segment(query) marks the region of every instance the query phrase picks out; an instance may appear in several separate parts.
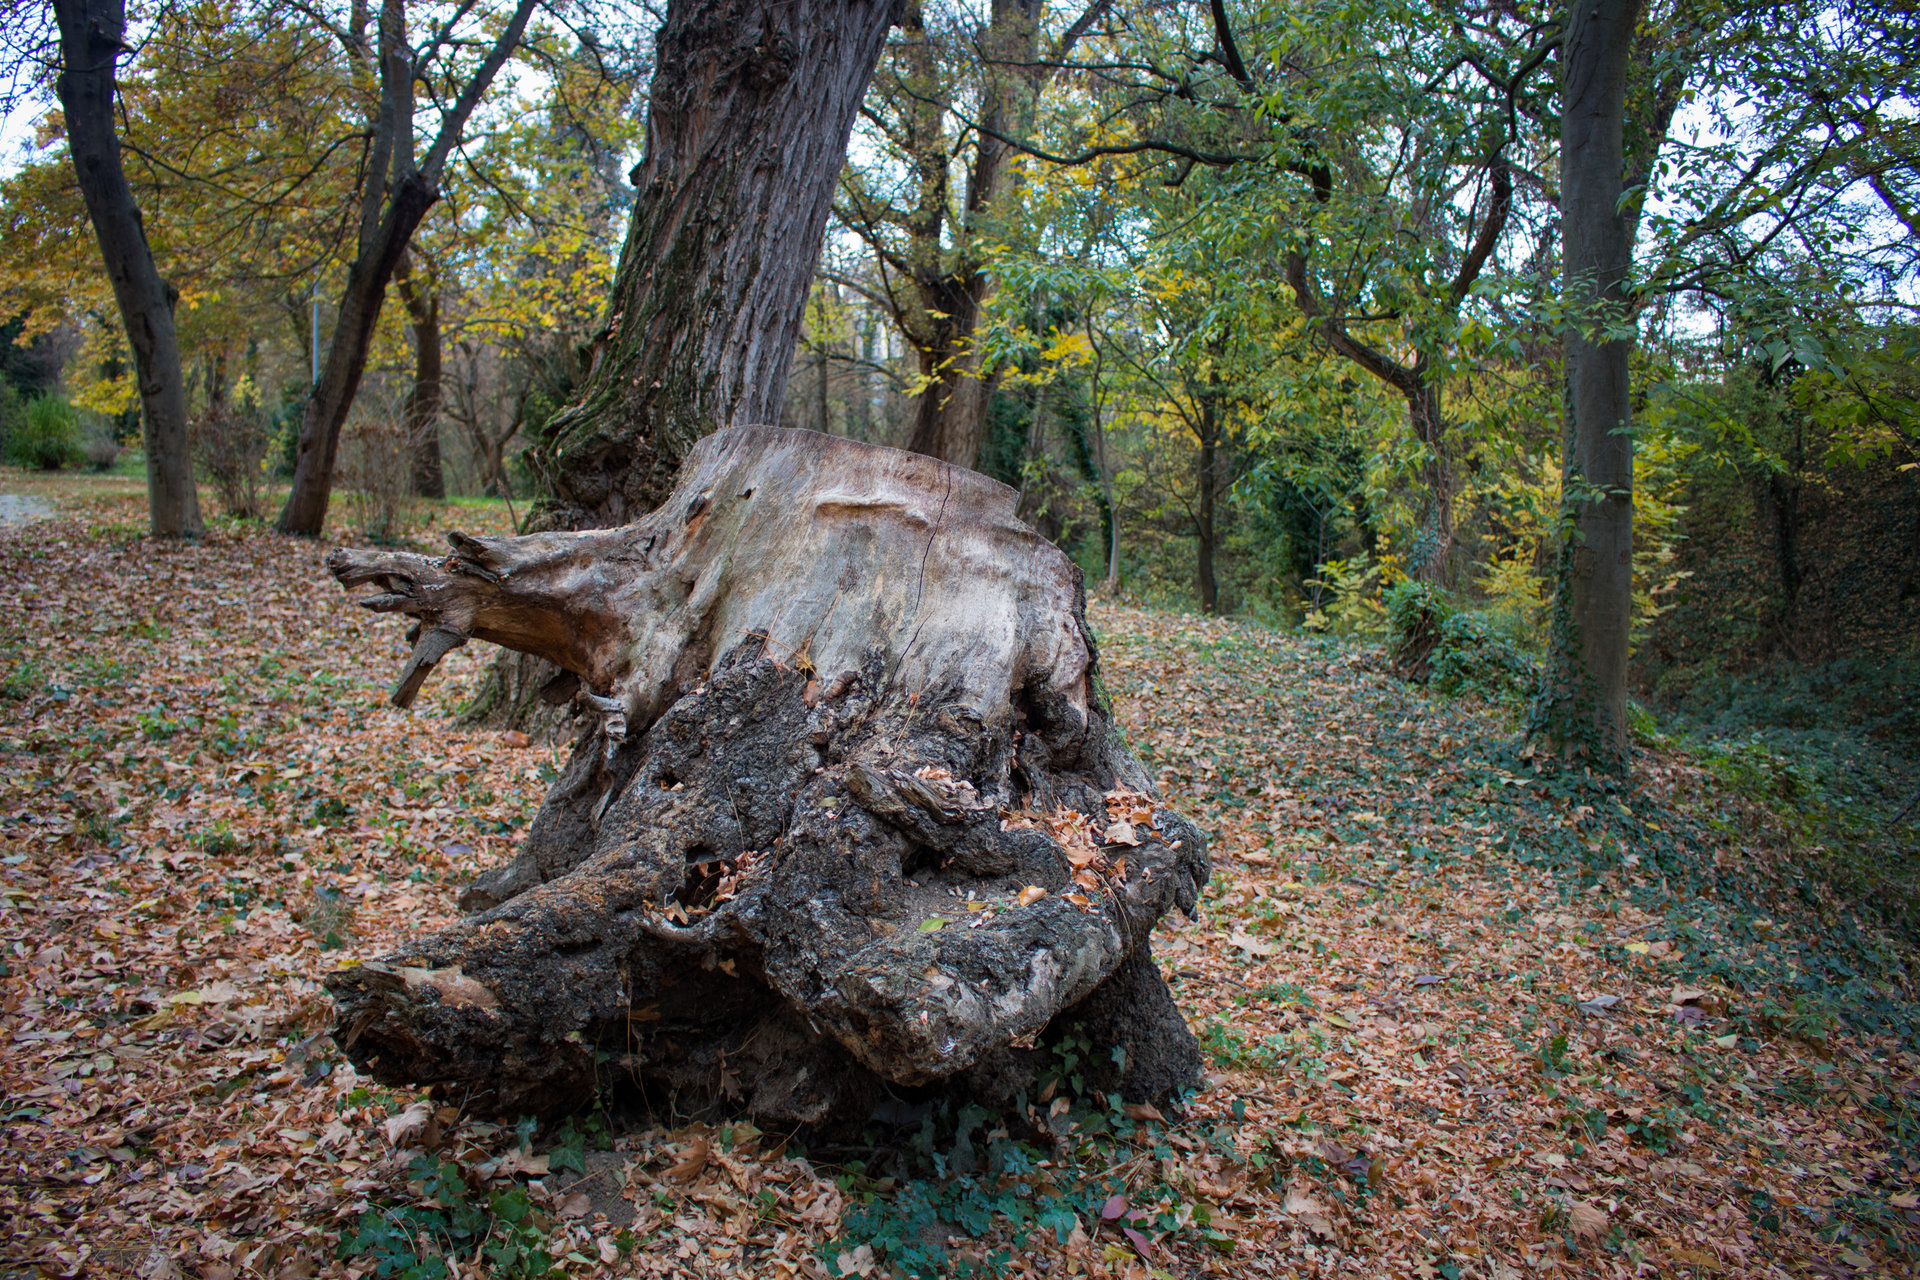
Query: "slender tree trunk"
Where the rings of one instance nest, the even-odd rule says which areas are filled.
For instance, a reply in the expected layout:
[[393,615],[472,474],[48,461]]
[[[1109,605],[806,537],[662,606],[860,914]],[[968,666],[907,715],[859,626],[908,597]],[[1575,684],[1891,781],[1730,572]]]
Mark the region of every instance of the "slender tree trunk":
[[848,436],[864,442],[872,442],[872,382],[871,369],[875,354],[875,332],[870,314],[863,323],[860,335],[860,350],[862,363],[856,371],[848,403]]
[[1109,599],[1116,597],[1119,589],[1119,564],[1120,550],[1119,523],[1115,507],[1112,472],[1108,461],[1101,389],[1104,351],[1098,342],[1090,322],[1087,327],[1089,344],[1093,352],[1093,365],[1090,378],[1090,414],[1100,486],[1099,508],[1102,521],[1103,543],[1106,553],[1106,572],[1101,593]]
[[818,429],[821,434],[832,434],[832,424],[830,406],[830,360],[823,346],[816,354],[816,377],[815,382]]
[[415,63],[406,39],[404,0],[384,0],[378,30],[381,103],[370,128],[373,138],[362,201],[358,247],[337,312],[326,363],[303,414],[291,491],[278,523],[280,532],[318,537],[325,523],[341,432],[361,382],[388,285],[410,239],[439,196],[439,180],[447,156],[462,137],[468,119],[505,60],[517,46],[538,0],[522,0],[445,115],[425,158],[416,163],[413,117]]
[[411,271],[410,256],[403,253],[395,273],[395,280],[409,316],[415,346],[415,374],[407,405],[406,422],[411,451],[411,482],[414,495],[438,500],[446,497],[439,434],[442,401],[443,359],[439,311],[438,281],[432,272],[416,283]]
[[1029,427],[1027,446],[1023,454],[1018,487],[1020,495],[1017,509],[1020,518],[1031,523],[1045,496],[1040,484],[1040,464],[1045,455],[1046,417],[1051,383],[1042,383],[1037,387]]
[[664,499],[692,442],[724,425],[777,423],[835,183],[844,165],[849,131],[896,12],[896,0],[826,0],[800,7],[767,0],[672,0],[659,34],[644,160],[634,175],[640,195],[617,272],[609,315],[585,394],[547,426],[543,454],[554,505],[541,522],[557,527],[615,526],[637,518]]
[[175,290],[160,277],[144,232],[141,214],[125,175],[115,128],[116,63],[125,45],[125,0],[57,0],[53,5],[60,32],[62,67],[57,83],[76,179],[96,235],[134,357],[144,415],[144,439],[151,529],[156,536],[196,538],[204,532],[194,478],[182,371],[173,313]]
[[1413,433],[1428,450],[1421,469],[1425,490],[1422,522],[1411,559],[1415,576],[1442,588],[1452,587],[1455,577],[1453,510],[1454,486],[1450,441],[1443,412],[1441,388],[1423,369],[1417,382],[1406,394]]
[[1572,319],[1563,332],[1566,365],[1562,548],[1549,669],[1532,725],[1556,752],[1602,771],[1623,774],[1630,766],[1630,739],[1624,719],[1632,588],[1632,450],[1628,363],[1634,340],[1622,334],[1628,315],[1622,288],[1630,266],[1632,213],[1621,209],[1625,185],[1624,123],[1627,76],[1640,0],[1597,0],[1569,7],[1561,56],[1563,104],[1561,174],[1565,288]]
[[1199,430],[1199,454],[1196,471],[1197,500],[1195,529],[1197,546],[1197,587],[1203,612],[1215,615],[1218,611],[1218,591],[1214,565],[1215,537],[1215,491],[1218,441],[1218,423],[1215,397],[1211,394],[1200,397]]

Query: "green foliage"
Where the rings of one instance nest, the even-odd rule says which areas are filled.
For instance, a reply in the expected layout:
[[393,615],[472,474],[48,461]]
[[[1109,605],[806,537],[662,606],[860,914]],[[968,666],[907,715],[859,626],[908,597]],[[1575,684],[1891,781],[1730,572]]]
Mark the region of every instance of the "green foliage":
[[53,395],[42,395],[29,400],[15,422],[5,433],[4,451],[7,461],[24,468],[52,471],[82,461],[78,415],[66,399]]
[[414,1203],[375,1204],[363,1213],[352,1231],[344,1234],[337,1251],[341,1261],[359,1259],[384,1280],[442,1280],[450,1275],[447,1258],[468,1259],[481,1252],[489,1264],[488,1274],[506,1280],[535,1280],[563,1273],[551,1249],[547,1221],[531,1201],[525,1187],[516,1185],[484,1193],[468,1185],[457,1164],[423,1155],[415,1158],[410,1170],[420,1198]]
[[[1174,1155],[1157,1120],[1135,1118],[1121,1097],[1098,1090],[1124,1065],[1124,1051],[1096,1052],[1084,1035],[1072,1031],[1052,1045],[1032,1102],[1023,1094],[1006,1115],[970,1104],[955,1111],[944,1103],[930,1109],[907,1140],[885,1144],[874,1134],[875,1163],[857,1159],[845,1165],[838,1181],[850,1200],[838,1238],[820,1250],[829,1273],[838,1274],[837,1258],[865,1247],[884,1273],[899,1277],[1005,1276],[1034,1232],[1046,1232],[1064,1244],[1078,1225],[1092,1229],[1118,1195],[1128,1224],[1149,1235],[1171,1234],[1229,1248],[1232,1239],[1212,1228],[1209,1207],[1175,1186],[1136,1182],[1130,1191],[1108,1174],[1138,1154],[1162,1161]],[[951,1236],[967,1237],[975,1244],[958,1254],[947,1246]]]
[[1516,709],[1524,705],[1540,684],[1539,663],[1499,618],[1463,607],[1430,583],[1408,579],[1395,584],[1386,594],[1385,608],[1396,665],[1409,677],[1426,680],[1436,690],[1450,696],[1471,695]]
[[37,666],[32,660],[24,658],[12,660],[12,655],[5,655],[0,661],[5,663],[0,668],[0,700],[23,701],[30,697],[44,685],[44,680]]

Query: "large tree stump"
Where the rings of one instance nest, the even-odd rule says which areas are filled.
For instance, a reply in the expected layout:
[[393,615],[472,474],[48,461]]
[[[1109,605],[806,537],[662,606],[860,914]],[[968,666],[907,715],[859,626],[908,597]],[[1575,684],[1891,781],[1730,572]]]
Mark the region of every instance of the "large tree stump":
[[447,557],[338,549],[327,563],[346,586],[376,585],[367,607],[417,616],[417,645],[393,698],[406,706],[435,662],[471,637],[549,658],[565,670],[547,696],[573,702],[590,720],[514,863],[482,877],[461,899],[469,918],[390,957],[331,975],[341,1047],[381,1081],[440,1084],[497,1112],[556,1111],[623,1077],[673,1091],[678,1107],[732,1106],[774,1123],[864,1119],[884,1089],[956,1088],[976,1097],[1009,1098],[1033,1077],[1036,1037],[1073,1023],[1126,1053],[1111,1088],[1155,1103],[1197,1080],[1198,1050],[1148,952],[1149,930],[1174,905],[1191,912],[1210,869],[1200,832],[1150,800],[1147,775],[1110,732],[1077,567],[1014,517],[1014,491],[977,474],[914,455],[793,429],[736,427],[701,440],[665,505],[622,529],[495,538],[453,537]]

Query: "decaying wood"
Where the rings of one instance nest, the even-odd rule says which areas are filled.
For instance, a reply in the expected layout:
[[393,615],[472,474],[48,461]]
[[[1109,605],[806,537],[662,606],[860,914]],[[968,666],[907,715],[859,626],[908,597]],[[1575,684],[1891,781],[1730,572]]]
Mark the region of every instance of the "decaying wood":
[[381,1080],[444,1084],[501,1112],[557,1110],[622,1077],[675,1093],[678,1106],[731,1105],[770,1121],[812,1123],[865,1116],[883,1089],[947,1088],[1006,1098],[1031,1078],[1036,1039],[1073,1024],[1127,1052],[1112,1085],[1130,1099],[1157,1101],[1196,1081],[1199,1054],[1147,950],[1151,926],[1174,905],[1190,912],[1210,867],[1199,831],[1149,800],[1148,778],[1110,733],[1076,567],[1014,517],[1014,492],[976,474],[908,453],[780,428],[731,428],[700,441],[665,505],[622,529],[453,540],[447,557],[337,550],[328,565],[345,585],[375,587],[366,606],[419,618],[417,646],[393,698],[403,706],[444,653],[474,637],[549,659],[564,670],[548,695],[576,706],[586,727],[514,862],[483,877],[462,898],[468,919],[399,953],[331,977],[343,1047]]

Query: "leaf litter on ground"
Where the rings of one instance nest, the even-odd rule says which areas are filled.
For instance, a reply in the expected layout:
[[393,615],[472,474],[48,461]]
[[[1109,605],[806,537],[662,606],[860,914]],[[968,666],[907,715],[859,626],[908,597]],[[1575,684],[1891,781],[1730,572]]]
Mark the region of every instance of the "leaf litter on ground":
[[[1193,815],[1212,836],[1216,871],[1196,922],[1171,921],[1156,951],[1208,1057],[1207,1084],[1172,1118],[1130,1102],[1131,1146],[1064,1133],[1035,1179],[1087,1186],[1082,1211],[1014,1240],[954,1233],[950,1254],[1025,1275],[1863,1275],[1909,1274],[1920,1254],[1920,1104],[1907,951],[1792,877],[1791,851],[1761,813],[1728,800],[1684,757],[1644,757],[1633,789],[1613,794],[1535,770],[1498,714],[1401,685],[1368,650],[1245,624],[1096,605],[1093,616],[1120,725],[1169,804]],[[453,655],[412,714],[386,708],[385,690],[405,655],[399,629],[352,608],[321,570],[323,547],[232,524],[189,546],[140,537],[137,499],[90,487],[53,520],[0,533],[0,1199],[7,1265],[53,1275],[368,1275],[371,1255],[338,1256],[361,1223],[432,1208],[448,1186],[522,1189],[548,1260],[570,1275],[892,1275],[888,1242],[851,1238],[851,1208],[896,1193],[747,1125],[656,1127],[601,1135],[599,1151],[468,1117],[455,1106],[359,1079],[331,1045],[323,975],[450,922],[463,883],[510,854],[561,759],[559,749],[455,724],[487,661],[479,646]],[[499,516],[441,508],[436,522],[504,532]],[[473,1251],[445,1261],[447,1275],[509,1274]],[[1124,846],[1132,812],[1113,812],[1091,834]]]

